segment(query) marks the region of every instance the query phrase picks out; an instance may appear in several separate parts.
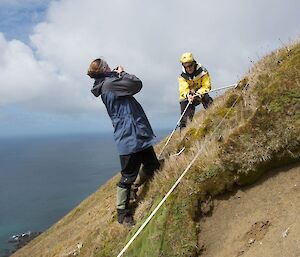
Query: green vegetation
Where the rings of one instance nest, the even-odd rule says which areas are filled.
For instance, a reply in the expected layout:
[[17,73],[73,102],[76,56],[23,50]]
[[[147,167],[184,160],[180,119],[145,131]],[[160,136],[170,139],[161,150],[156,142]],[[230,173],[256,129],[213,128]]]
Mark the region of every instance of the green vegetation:
[[[185,147],[185,151],[179,157],[172,157],[166,160],[164,169],[157,174],[143,195],[135,211],[136,226],[132,231],[117,224],[114,204],[116,177],[107,183],[49,230],[13,256],[61,256],[75,247],[78,242],[84,243],[79,256],[111,257],[117,255],[171,187],[200,149],[202,152],[183,180],[124,255],[128,257],[170,256],[199,256],[202,247],[198,245],[199,221],[203,214],[200,206],[208,197],[212,197],[232,188],[235,184],[242,185],[253,183],[269,170],[300,160],[300,44],[295,44],[288,48],[280,49],[260,60],[240,82],[237,89],[229,90],[221,97],[215,100],[214,105],[206,111],[200,111],[182,134],[175,133],[164,154],[169,155]],[[158,153],[165,141],[157,146]]]

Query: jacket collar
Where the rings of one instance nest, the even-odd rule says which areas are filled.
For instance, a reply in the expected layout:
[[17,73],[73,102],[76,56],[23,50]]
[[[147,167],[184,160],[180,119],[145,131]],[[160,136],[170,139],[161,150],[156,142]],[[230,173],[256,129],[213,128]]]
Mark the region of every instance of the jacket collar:
[[114,72],[111,72],[99,74],[93,78],[95,79],[93,87],[91,90],[92,93],[97,97],[102,94],[102,86],[106,77],[107,79],[108,77],[113,78],[118,78],[119,76],[119,74],[118,73],[113,71]]
[[195,71],[191,74],[186,73],[185,69],[183,68],[185,67],[182,67],[182,71],[181,75],[184,79],[191,80],[198,77],[201,77],[207,73],[206,70],[201,64],[198,63],[197,62],[196,67]]

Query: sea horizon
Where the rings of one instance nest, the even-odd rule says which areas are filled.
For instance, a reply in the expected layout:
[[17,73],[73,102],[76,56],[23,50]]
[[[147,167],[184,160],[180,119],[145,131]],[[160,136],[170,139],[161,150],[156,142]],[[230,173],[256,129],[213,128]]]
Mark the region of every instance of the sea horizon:
[[[15,137],[0,138],[0,253],[0,257],[5,256],[14,248],[14,244],[8,244],[7,240],[13,235],[29,231],[34,232],[45,231],[69,212],[111,178],[119,172],[120,168],[119,157],[113,137],[111,132],[93,133],[52,134],[48,135],[26,135]],[[157,131],[157,143],[171,131],[166,129]]]

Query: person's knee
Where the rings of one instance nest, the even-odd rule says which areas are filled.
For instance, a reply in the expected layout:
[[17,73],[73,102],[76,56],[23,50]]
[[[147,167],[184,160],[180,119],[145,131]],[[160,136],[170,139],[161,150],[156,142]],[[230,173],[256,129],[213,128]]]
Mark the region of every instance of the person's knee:
[[122,175],[120,181],[118,183],[118,187],[124,188],[126,189],[130,189],[131,185],[133,184],[136,179],[136,176],[126,176]]

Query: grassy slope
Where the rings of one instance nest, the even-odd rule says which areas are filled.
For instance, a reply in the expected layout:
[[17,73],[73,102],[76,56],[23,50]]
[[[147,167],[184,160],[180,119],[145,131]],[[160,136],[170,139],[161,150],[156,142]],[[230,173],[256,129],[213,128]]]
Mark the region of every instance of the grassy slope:
[[[187,175],[151,222],[135,241],[124,256],[198,256],[200,250],[197,245],[198,223],[201,213],[201,203],[209,196],[214,196],[232,188],[234,184],[244,185],[253,183],[266,171],[299,160],[300,148],[300,44],[295,44],[288,49],[284,48],[270,54],[257,63],[239,84],[237,89],[228,91],[225,95],[216,100],[213,107],[205,112],[199,112],[197,116],[182,135],[176,134],[166,150],[166,154],[174,153],[185,146],[186,150],[178,157],[173,157],[167,160],[164,169],[154,178],[149,188],[144,188],[143,197],[135,211],[135,217],[138,222],[136,228],[131,231],[117,224],[115,214],[115,186],[118,176],[114,178],[83,202],[59,222],[18,252],[13,256],[62,256],[75,249],[77,243],[84,243],[79,256],[116,256],[138,227],[169,189],[191,161],[201,147],[202,152]],[[217,127],[224,116],[224,121]],[[158,147],[162,146],[163,141]]]

